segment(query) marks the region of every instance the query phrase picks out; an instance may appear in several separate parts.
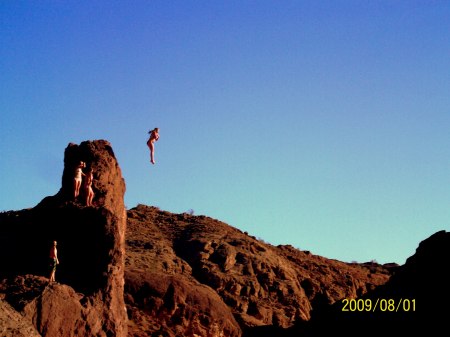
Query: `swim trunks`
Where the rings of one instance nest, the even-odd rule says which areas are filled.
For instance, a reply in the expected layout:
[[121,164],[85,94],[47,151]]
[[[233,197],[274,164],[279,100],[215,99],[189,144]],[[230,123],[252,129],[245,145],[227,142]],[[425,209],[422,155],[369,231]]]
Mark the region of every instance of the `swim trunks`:
[[57,266],[57,260],[52,258],[49,258],[49,267],[50,271],[55,271]]

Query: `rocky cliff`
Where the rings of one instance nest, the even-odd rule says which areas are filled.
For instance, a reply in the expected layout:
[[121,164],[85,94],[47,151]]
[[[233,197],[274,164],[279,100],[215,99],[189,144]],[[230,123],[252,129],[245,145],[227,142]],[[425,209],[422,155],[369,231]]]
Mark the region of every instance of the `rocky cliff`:
[[[425,328],[432,333],[446,328],[447,305],[450,301],[448,266],[450,259],[450,233],[442,231],[421,242],[416,252],[404,265],[368,263],[347,263],[315,255],[288,245],[274,246],[211,217],[169,213],[150,206],[140,205],[126,212],[124,204],[125,183],[110,143],[99,140],[68,145],[65,151],[61,190],[31,209],[0,213],[0,337],[38,336],[155,337],[270,337],[340,335],[353,336],[371,334],[390,336],[408,335]],[[74,195],[74,169],[81,161],[86,162],[84,170],[93,169],[93,206],[87,206],[83,188],[79,196]],[[49,283],[48,259],[50,246],[55,239],[58,243],[59,263],[55,283]],[[344,310],[344,299],[354,303]]]
[[126,272],[126,301],[130,315],[130,336],[147,336],[149,331],[160,331],[163,336],[240,336],[243,332],[248,335],[258,332],[265,327],[274,327],[283,330],[310,319],[313,311],[334,303],[343,298],[355,298],[364,294],[387,281],[390,275],[390,269],[374,263],[364,264],[351,264],[329,259],[296,249],[291,246],[272,246],[217,220],[204,216],[194,216],[186,214],[174,214],[151,207],[140,205],[128,212]]
[[275,246],[265,243],[222,222],[208,217],[169,213],[153,207],[140,205],[128,211],[125,297],[130,317],[129,336],[148,336],[150,331],[163,336],[237,336],[252,337],[275,336],[279,337],[336,335],[357,336],[370,334],[387,336],[412,335],[421,330],[436,333],[447,328],[446,318],[449,312],[450,294],[449,289],[450,233],[444,231],[438,232],[420,243],[415,253],[401,266],[394,264],[381,265],[374,262],[360,263],[345,263],[296,249],[290,245]]
[[[5,212],[0,215],[0,278],[0,296],[29,321],[42,336],[60,337],[73,336],[111,336],[122,337],[127,336],[127,319],[123,297],[126,215],[124,204],[125,183],[122,177],[120,168],[110,145],[106,140],[84,142],[79,145],[69,144],[65,151],[63,176],[61,189],[55,196],[47,197],[34,208],[16,212]],[[83,193],[74,199],[73,188],[74,167],[82,160],[94,170],[93,189],[95,193],[94,206],[86,207]],[[48,284],[48,261],[50,246],[55,239],[58,244],[59,263],[56,274],[57,283]]]

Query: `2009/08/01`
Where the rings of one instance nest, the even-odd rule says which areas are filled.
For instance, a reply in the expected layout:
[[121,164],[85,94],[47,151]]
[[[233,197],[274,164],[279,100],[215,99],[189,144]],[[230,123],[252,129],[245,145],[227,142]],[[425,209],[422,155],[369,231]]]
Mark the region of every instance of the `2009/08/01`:
[[348,312],[356,312],[354,311],[363,312],[374,312],[378,310],[382,312],[395,312],[402,311],[407,312],[416,310],[416,299],[401,299],[397,300],[391,299],[382,299],[378,298],[374,304],[372,299],[343,299],[342,302],[343,306],[341,311]]

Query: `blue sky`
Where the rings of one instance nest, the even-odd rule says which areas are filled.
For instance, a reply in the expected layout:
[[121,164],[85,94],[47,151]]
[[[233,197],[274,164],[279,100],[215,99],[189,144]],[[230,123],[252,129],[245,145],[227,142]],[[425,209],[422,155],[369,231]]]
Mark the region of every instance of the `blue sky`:
[[[127,185],[125,203],[129,209],[140,203],[179,213],[191,210],[223,221],[271,244],[289,244],[312,253],[343,261],[405,262],[421,241],[437,231],[450,228],[450,144],[448,134],[450,119],[450,1],[336,1],[28,1],[4,0],[0,2],[0,212],[33,207],[45,196],[55,194],[60,188],[64,150],[68,143],[106,138],[112,145]],[[156,165],[150,165],[146,143],[148,130],[159,126],[161,139],[156,143]]]

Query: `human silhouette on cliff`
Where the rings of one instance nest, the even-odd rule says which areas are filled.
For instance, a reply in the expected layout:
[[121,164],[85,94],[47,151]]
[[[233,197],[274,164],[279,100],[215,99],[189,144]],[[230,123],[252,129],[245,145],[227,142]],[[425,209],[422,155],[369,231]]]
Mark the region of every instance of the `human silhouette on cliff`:
[[147,142],[147,146],[149,147],[150,151],[150,162],[153,164],[155,164],[154,155],[154,142],[159,140],[159,128],[154,128],[154,129],[149,131],[148,133],[150,134],[149,138]]
[[59,263],[59,261],[57,253],[57,241],[53,241],[53,245],[50,250],[49,255],[49,267],[50,271],[49,282],[55,282],[55,276],[56,268]]

